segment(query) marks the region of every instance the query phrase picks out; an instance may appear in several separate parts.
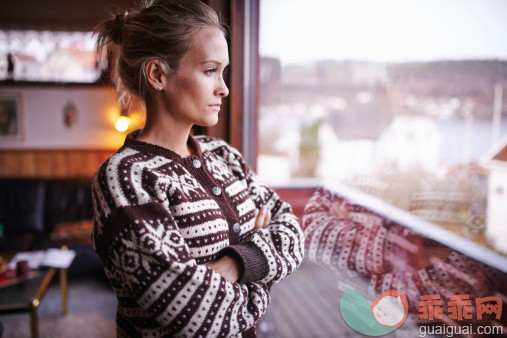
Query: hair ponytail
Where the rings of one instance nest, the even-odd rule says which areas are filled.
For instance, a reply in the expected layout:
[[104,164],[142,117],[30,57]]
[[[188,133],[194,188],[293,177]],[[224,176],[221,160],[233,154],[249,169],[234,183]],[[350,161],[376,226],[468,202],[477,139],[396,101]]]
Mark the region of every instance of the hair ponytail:
[[123,13],[125,14],[120,14],[116,15],[115,19],[114,19],[116,26],[112,33],[111,37],[112,41],[116,44],[120,44],[123,40],[124,28],[125,21],[128,14],[128,12]]
[[108,44],[112,42],[117,45],[120,45],[123,39],[124,29],[126,14],[118,14],[112,19],[104,22],[100,24],[95,28],[95,32],[98,33],[97,44],[97,48],[99,52]]

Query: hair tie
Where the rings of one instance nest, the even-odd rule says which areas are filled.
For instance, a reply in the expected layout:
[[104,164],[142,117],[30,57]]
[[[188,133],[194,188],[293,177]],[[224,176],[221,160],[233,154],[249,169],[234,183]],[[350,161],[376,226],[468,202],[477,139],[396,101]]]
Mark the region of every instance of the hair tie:
[[122,14],[119,14],[115,16],[115,20],[117,24],[117,29],[114,33],[112,37],[112,39],[115,44],[119,44],[122,42],[124,34],[124,28],[125,20],[128,14],[128,11],[126,11]]

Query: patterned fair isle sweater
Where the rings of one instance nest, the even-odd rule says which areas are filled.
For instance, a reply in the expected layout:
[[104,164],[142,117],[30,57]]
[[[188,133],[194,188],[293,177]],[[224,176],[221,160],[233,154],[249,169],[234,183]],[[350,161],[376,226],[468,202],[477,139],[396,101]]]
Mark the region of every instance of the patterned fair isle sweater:
[[[118,298],[117,319],[117,336],[148,337],[214,337],[245,336],[254,333],[254,324],[266,310],[269,302],[269,289],[272,284],[280,281],[300,264],[303,256],[304,241],[301,228],[289,205],[278,198],[277,194],[262,184],[242,158],[238,151],[222,141],[205,137],[189,137],[189,144],[195,153],[185,159],[167,149],[135,140],[135,132],[128,136],[123,146],[99,168],[93,184],[93,193],[95,220],[92,239],[107,276]],[[238,283],[231,283],[206,265],[225,255],[235,256],[243,265],[243,273]],[[253,232],[256,213],[264,204],[272,212],[272,219],[268,227]]]

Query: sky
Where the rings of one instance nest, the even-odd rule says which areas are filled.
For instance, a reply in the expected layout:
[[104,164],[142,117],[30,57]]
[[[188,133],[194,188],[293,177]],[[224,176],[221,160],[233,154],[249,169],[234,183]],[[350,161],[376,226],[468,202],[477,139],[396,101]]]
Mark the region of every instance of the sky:
[[301,63],[323,59],[346,60],[362,60],[384,62],[428,61],[441,60],[486,59],[507,60],[507,0],[261,0],[260,17],[260,55],[264,57],[276,57],[281,59],[283,63]]

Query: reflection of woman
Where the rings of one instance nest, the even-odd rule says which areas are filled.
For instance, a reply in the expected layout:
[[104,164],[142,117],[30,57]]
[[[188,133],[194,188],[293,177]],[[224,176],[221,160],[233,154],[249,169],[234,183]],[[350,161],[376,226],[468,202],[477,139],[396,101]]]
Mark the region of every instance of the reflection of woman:
[[[303,221],[305,240],[308,258],[327,267],[336,272],[341,280],[348,276],[360,276],[367,279],[367,290],[360,290],[373,296],[383,291],[393,289],[400,291],[407,297],[410,310],[417,314],[419,310],[418,305],[422,295],[440,294],[444,300],[451,295],[469,295],[474,306],[476,297],[493,296],[496,292],[496,285],[500,285],[506,276],[463,255],[428,240],[423,240],[421,236],[358,205],[349,204],[341,197],[325,189],[319,189],[306,205]],[[346,281],[347,287],[357,288],[361,283]]]
[[116,49],[116,81],[123,94],[134,94],[146,104],[147,119],[145,128],[128,135],[124,145],[100,167],[96,175],[93,186],[95,213],[93,241],[108,278],[118,297],[117,320],[119,336],[229,336],[254,334],[253,325],[265,311],[269,300],[268,288],[295,269],[302,259],[302,233],[296,217],[292,213],[289,205],[281,201],[275,193],[260,182],[238,152],[223,141],[206,137],[193,137],[189,132],[193,125],[211,126],[217,123],[220,106],[228,91],[223,79],[223,73],[229,61],[227,43],[216,13],[198,0],[188,1],[157,0],[148,6],[103,23],[98,29],[99,47],[108,46]]

